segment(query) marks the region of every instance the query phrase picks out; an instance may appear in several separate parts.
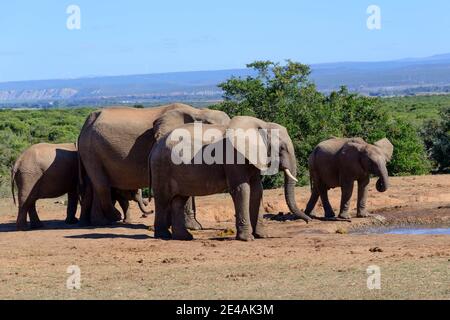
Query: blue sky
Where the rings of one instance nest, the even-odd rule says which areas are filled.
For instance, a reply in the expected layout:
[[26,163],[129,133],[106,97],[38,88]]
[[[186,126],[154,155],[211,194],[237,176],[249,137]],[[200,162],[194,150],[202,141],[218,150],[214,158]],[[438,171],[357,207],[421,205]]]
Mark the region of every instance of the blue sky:
[[[121,0],[108,1],[104,0],[49,0],[31,1],[17,0],[13,1],[2,1],[0,5],[0,81],[65,78],[101,75],[113,75],[240,68],[257,59],[268,59],[280,61],[288,58],[306,63],[345,61],[373,61],[426,56],[450,52],[450,0],[411,0],[407,1],[393,0],[316,0],[312,1],[298,0],[257,1],[239,0],[216,1],[212,0],[167,1]],[[73,3],[81,8],[81,30],[68,30],[66,26],[66,8]],[[370,30],[366,27],[367,7],[374,4],[381,8],[381,30]]]

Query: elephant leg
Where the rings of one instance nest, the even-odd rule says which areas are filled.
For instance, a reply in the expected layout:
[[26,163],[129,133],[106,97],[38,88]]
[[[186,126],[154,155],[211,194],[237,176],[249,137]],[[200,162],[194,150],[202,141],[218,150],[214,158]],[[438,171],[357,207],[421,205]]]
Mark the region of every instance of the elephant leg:
[[78,223],[78,218],[77,220],[76,215],[78,200],[78,195],[76,191],[72,191],[68,193],[68,203],[66,216],[65,223],[68,224],[74,224]]
[[98,198],[97,194],[93,194],[92,207],[90,213],[90,223],[95,226],[104,226],[109,225],[113,222],[104,216],[102,208],[99,197]]
[[195,199],[194,197],[190,197],[186,204],[184,211],[185,211],[186,223],[186,228],[192,230],[200,230],[202,229],[202,225],[200,224],[196,218],[196,212]]
[[28,230],[27,215],[28,209],[23,206],[21,206],[18,211],[18,216],[16,222],[16,229],[19,231],[24,231]]
[[156,192],[154,197],[155,203],[155,207],[154,230],[154,237],[162,239],[171,239],[172,235],[169,230],[171,222],[171,218],[170,201],[164,198],[159,197]]
[[33,202],[30,206],[28,211],[30,219],[30,228],[33,229],[38,229],[43,227],[43,223],[40,220],[37,213],[36,206],[36,202]]
[[131,223],[132,221],[129,208],[129,202],[128,200],[123,198],[119,198],[118,200],[119,204],[122,209],[124,217],[123,222],[127,223]]
[[351,217],[349,213],[350,201],[352,196],[354,184],[353,180],[352,182],[349,181],[345,182],[341,182],[341,198],[340,211],[339,218],[346,219],[350,219]]
[[320,191],[320,196],[324,210],[325,214],[325,218],[335,218],[335,214],[329,201],[328,196],[328,191],[326,187],[321,187],[319,193]]
[[172,239],[177,240],[186,240],[184,241],[192,240],[193,238],[192,234],[190,234],[186,227],[185,205],[188,200],[188,197],[177,196],[172,199],[171,205],[172,225]]
[[306,214],[311,217],[313,217],[315,216],[313,212],[313,210],[319,198],[320,194],[318,189],[314,187],[313,187],[311,191],[311,195],[305,210],[305,214]]
[[262,213],[260,211],[263,194],[263,189],[259,175],[257,178],[252,181],[250,188],[250,218],[253,231],[253,236],[256,238],[265,238],[269,237],[264,225]]
[[26,185],[19,185],[18,196],[18,214],[16,222],[16,229],[19,231],[25,231],[29,229],[27,221],[27,217],[30,205],[34,201],[34,197],[31,194],[31,188]]
[[368,188],[370,180],[370,179],[371,178],[367,177],[363,179],[358,181],[358,191],[357,212],[357,217],[362,218],[370,216],[366,208],[366,204],[368,193]]
[[93,188],[93,200],[94,204],[93,206],[96,210],[91,212],[91,222],[94,224],[102,224],[119,221],[121,220],[121,215],[119,211],[115,209],[112,203],[111,188],[108,177],[104,172],[103,168],[97,163],[95,163],[95,168],[93,168],[95,171],[95,175],[89,175]]
[[230,192],[235,206],[236,224],[237,234],[235,239],[245,241],[250,241],[254,240],[251,223],[250,216],[249,208],[250,198],[250,187],[249,183],[245,182],[231,188]]

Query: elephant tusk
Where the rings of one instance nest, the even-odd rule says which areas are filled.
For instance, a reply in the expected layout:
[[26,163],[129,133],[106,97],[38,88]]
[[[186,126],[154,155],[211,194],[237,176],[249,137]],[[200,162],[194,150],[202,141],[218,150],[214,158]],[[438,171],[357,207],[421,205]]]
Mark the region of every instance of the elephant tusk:
[[284,170],[286,174],[289,178],[293,180],[297,183],[298,181],[292,174],[289,169],[286,169]]

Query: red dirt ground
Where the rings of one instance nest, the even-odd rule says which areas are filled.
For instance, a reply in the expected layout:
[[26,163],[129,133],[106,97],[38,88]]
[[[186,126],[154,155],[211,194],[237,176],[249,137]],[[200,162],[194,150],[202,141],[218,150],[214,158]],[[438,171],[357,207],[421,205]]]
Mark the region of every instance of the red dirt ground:
[[[198,217],[206,230],[193,232],[196,240],[189,242],[155,240],[151,231],[153,217],[141,218],[136,205],[132,204],[135,224],[130,225],[120,224],[104,228],[75,228],[63,225],[65,207],[62,200],[43,200],[38,203],[39,215],[46,225],[45,229],[16,233],[14,225],[17,210],[10,199],[0,199],[0,299],[192,299],[388,299],[450,299],[450,235],[405,235],[365,234],[358,231],[377,226],[428,224],[450,227],[450,175],[391,178],[391,188],[384,194],[376,193],[373,180],[367,207],[379,217],[364,219],[353,219],[351,223],[314,221],[307,225],[301,221],[281,221],[265,220],[272,238],[245,243],[233,240],[234,226],[234,212],[229,194],[197,198]],[[287,212],[282,189],[265,191],[263,205],[268,218],[281,212]],[[77,290],[66,289],[67,267],[76,264],[81,269],[81,288]],[[381,267],[381,290],[367,289],[367,268],[373,265]],[[300,207],[304,207],[309,195],[309,188],[297,188],[297,199]],[[331,201],[337,212],[340,193],[338,189],[330,192]],[[321,215],[321,208],[315,210]]]

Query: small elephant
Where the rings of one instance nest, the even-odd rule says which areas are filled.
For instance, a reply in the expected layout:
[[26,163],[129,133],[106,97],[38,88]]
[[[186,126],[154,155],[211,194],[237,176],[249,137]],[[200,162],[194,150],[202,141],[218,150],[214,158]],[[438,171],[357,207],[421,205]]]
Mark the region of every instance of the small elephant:
[[354,180],[358,181],[358,190],[357,217],[367,217],[366,203],[369,183],[371,173],[379,178],[376,184],[376,189],[380,192],[385,192],[389,186],[389,178],[386,163],[390,161],[393,153],[393,146],[389,140],[385,138],[373,144],[369,144],[360,138],[333,138],[322,142],[315,148],[309,158],[309,168],[311,183],[311,196],[304,212],[310,216],[320,195],[325,213],[325,218],[330,219],[335,219],[335,215],[328,199],[328,190],[337,187],[341,187],[341,201],[339,218],[350,220],[349,209],[350,201],[353,190]]
[[16,161],[11,171],[11,187],[14,203],[16,203],[14,191],[14,185],[17,184],[18,192],[18,203],[19,207],[16,225],[18,230],[24,230],[28,229],[27,220],[27,212],[30,219],[30,226],[32,229],[42,227],[42,223],[39,218],[36,209],[36,201],[39,199],[59,197],[67,193],[68,197],[67,216],[65,222],[69,224],[74,224],[78,222],[75,216],[77,208],[78,200],[77,182],[78,176],[78,162],[76,146],[72,143],[64,144],[56,144],[40,143],[32,146],[25,150]]
[[[260,209],[263,192],[261,181],[261,172],[267,170],[267,165],[275,163],[276,171],[280,170],[285,172],[285,199],[290,210],[298,217],[307,221],[312,220],[297,208],[294,191],[296,180],[297,164],[293,145],[286,129],[278,124],[265,122],[255,117],[233,117],[228,126],[207,124],[202,125],[204,135],[199,138],[196,132],[196,124],[188,124],[181,126],[162,138],[155,144],[149,157],[149,176],[155,200],[155,238],[171,238],[177,240],[189,240],[193,238],[186,228],[185,204],[191,196],[205,196],[229,191],[234,203],[236,215],[236,239],[244,241],[267,237]],[[179,163],[172,158],[182,144],[184,157],[184,147],[191,148],[191,146],[200,145],[200,150],[194,150],[189,160]],[[219,155],[221,150],[223,156],[220,161],[219,157],[214,161],[207,161],[204,157],[200,163],[196,160],[199,154]],[[255,132],[246,136],[243,145],[236,141],[241,137],[239,130]],[[177,133],[186,132],[186,140],[179,141]],[[275,144],[269,131],[279,132]],[[207,137],[206,132],[215,133],[215,139],[211,140],[211,136]],[[258,154],[257,158],[251,156],[251,154]],[[168,230],[172,224],[172,234]],[[239,155],[242,161],[238,161]]]
[[153,213],[153,210],[147,209],[146,207],[149,203],[147,199],[143,199],[142,194],[142,189],[134,190],[119,190],[112,188],[112,194],[113,206],[117,200],[122,209],[124,217],[123,221],[127,223],[131,223],[131,218],[129,210],[129,201],[133,201],[137,202],[140,209],[144,216]]

